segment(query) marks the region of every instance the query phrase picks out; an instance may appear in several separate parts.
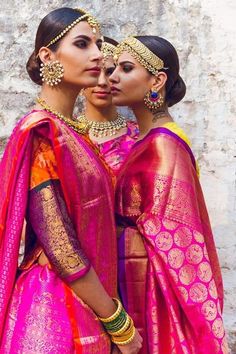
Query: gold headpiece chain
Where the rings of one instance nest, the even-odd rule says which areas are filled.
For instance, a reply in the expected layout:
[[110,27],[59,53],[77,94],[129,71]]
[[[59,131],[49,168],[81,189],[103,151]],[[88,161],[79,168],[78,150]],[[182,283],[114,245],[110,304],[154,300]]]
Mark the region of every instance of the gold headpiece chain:
[[65,34],[81,21],[86,20],[88,23],[92,28],[93,33],[96,33],[96,26],[100,31],[100,25],[95,17],[94,17],[90,14],[84,10],[79,8],[77,8],[73,10],[75,10],[83,14],[83,15],[78,18],[71,23],[71,24],[66,27],[54,38],[45,46],[48,47],[49,47],[54,44],[64,36],[65,36]]
[[110,43],[103,41],[105,42],[102,42],[101,52],[102,52],[104,60],[105,59],[109,57],[113,57],[115,53],[116,47],[116,46]]
[[164,68],[164,63],[162,59],[161,59],[146,47],[144,44],[134,37],[128,37],[128,38],[120,42],[118,46],[115,49],[114,61],[115,60],[117,60],[122,53],[126,51],[130,53],[138,62],[154,75],[158,75],[157,74],[159,70]]

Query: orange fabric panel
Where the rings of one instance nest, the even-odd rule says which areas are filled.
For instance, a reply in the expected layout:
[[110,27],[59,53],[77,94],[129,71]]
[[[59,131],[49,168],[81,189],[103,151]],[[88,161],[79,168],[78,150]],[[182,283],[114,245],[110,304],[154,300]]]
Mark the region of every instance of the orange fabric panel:
[[33,149],[31,167],[30,186],[30,190],[36,187],[46,181],[53,179],[58,179],[57,165],[55,155],[48,139],[44,138],[45,137],[36,136],[33,142]]

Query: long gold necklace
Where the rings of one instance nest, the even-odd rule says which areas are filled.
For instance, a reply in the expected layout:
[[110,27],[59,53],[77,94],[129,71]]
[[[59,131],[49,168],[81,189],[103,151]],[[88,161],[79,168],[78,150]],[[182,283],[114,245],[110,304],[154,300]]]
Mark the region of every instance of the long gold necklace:
[[79,116],[78,118],[79,122],[86,124],[93,135],[93,136],[98,137],[114,136],[120,129],[126,127],[127,125],[126,119],[120,114],[118,112],[117,115],[116,119],[112,121],[100,122],[89,120],[85,115],[85,114]]
[[65,123],[75,131],[80,134],[84,134],[88,133],[89,128],[88,124],[85,123],[87,122],[81,122],[76,119],[76,120],[66,117],[60,113],[51,108],[42,98],[38,97],[37,97],[36,101],[41,105],[43,109],[51,113],[57,117]]

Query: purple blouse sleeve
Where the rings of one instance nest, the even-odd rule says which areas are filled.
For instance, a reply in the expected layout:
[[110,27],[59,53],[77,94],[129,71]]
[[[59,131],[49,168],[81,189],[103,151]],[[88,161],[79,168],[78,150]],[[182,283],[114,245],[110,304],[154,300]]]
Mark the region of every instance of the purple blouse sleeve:
[[75,229],[69,216],[63,196],[59,180],[49,180],[31,190],[29,196],[28,215],[28,219],[40,243],[52,266],[60,276],[68,282],[71,282],[81,277],[87,273],[90,268],[90,264],[82,250]]

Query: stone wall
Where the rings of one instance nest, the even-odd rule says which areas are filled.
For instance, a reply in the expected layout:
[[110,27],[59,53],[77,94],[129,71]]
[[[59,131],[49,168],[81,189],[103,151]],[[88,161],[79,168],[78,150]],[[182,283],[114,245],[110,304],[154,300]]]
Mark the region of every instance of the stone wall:
[[198,159],[201,169],[201,180],[210,214],[221,263],[225,287],[225,324],[229,334],[232,353],[236,353],[236,188],[236,119],[235,115],[236,103],[236,63],[235,59],[236,45],[236,28],[235,24],[236,4],[234,0],[135,0],[110,0],[78,1],[42,0],[2,0],[0,18],[0,147],[3,151],[6,140],[18,118],[32,105],[38,89],[28,79],[25,69],[26,60],[33,49],[33,42],[38,21],[52,9],[63,6],[81,6],[95,14],[103,23],[103,32],[118,39],[131,34],[158,34],[170,40],[175,46],[179,53],[183,77],[186,81],[188,90],[185,99],[171,111],[176,119],[186,130],[193,142],[193,149]]

